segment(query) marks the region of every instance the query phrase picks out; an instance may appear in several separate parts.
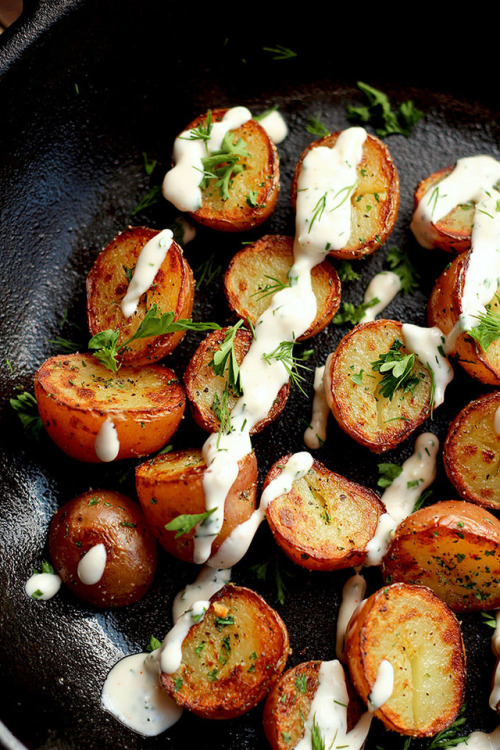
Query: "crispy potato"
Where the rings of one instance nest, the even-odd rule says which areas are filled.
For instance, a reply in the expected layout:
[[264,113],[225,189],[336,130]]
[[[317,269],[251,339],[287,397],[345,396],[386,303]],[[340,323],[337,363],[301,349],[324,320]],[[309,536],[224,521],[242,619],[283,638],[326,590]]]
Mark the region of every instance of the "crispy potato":
[[495,416],[500,404],[500,392],[494,392],[483,396],[467,404],[450,424],[443,448],[443,457],[446,473],[463,499],[489,508],[500,509],[500,476],[499,472],[500,456],[500,437],[495,428]]
[[[331,250],[329,255],[346,260],[359,259],[371,254],[379,247],[385,243],[392,231],[396,221],[399,207],[399,179],[395,165],[386,145],[373,135],[368,134],[363,149],[363,158],[357,169],[357,185],[351,196],[352,215],[351,222],[351,234],[347,243],[341,250]],[[304,158],[311,149],[319,146],[332,148],[341,132],[335,132],[309,145],[302,154],[296,168],[292,184],[292,206],[296,208],[297,194],[297,181]]]
[[438,502],[415,512],[399,524],[382,563],[384,579],[389,582],[404,581],[408,583],[428,586],[453,610],[459,612],[494,609],[500,607],[500,521],[485,509],[467,502],[450,500]]
[[[269,502],[266,513],[270,528],[278,544],[295,563],[311,570],[335,570],[363,564],[366,556],[365,546],[375,533],[379,517],[385,512],[384,505],[374,492],[331,471],[315,459],[312,467],[303,478],[294,481],[291,491]],[[286,456],[272,466],[265,480],[264,488],[281,473],[290,456]]]
[[[49,541],[50,556],[56,572],[77,596],[97,607],[123,606],[136,601],[144,596],[153,580],[156,568],[157,552],[156,541],[138,504],[121,493],[104,490],[86,492],[65,503],[55,514],[50,524]],[[81,580],[78,569],[79,563],[89,550],[102,544],[106,552],[104,572],[98,582],[86,584]]]
[[[273,294],[283,285],[288,285],[288,273],[293,263],[293,238],[282,235],[266,235],[252,244],[246,246],[235,255],[229,264],[224,277],[224,290],[230,307],[239,317],[245,320],[249,319],[253,325],[269,305]],[[339,308],[341,293],[341,286],[337,271],[326,261],[315,266],[312,271],[312,285],[317,301],[317,314],[307,331],[296,340],[302,341],[315,335],[328,325]]]
[[[206,184],[202,189],[202,206],[190,214],[195,221],[218,231],[231,232],[246,231],[263,223],[274,212],[279,192],[279,161],[277,149],[262,126],[252,119],[232,132],[234,136],[233,143],[243,139],[247,156],[241,156],[238,164],[244,167],[241,172],[232,175],[229,186],[229,197],[225,200],[222,196],[214,178],[208,179]],[[202,114],[190,123],[185,130],[194,130],[207,123],[207,114]],[[212,122],[217,122],[223,119],[227,109],[213,109],[211,113]]]
[[[206,466],[200,450],[181,450],[158,456],[136,468],[136,485],[138,497],[148,522],[163,548],[176,557],[189,562],[193,562],[194,538],[195,529],[176,538],[177,531],[168,531],[163,527],[181,514],[199,514],[205,512],[205,496],[203,486],[203,476]],[[257,464],[255,452],[246,455],[239,463],[239,473],[226,498],[224,508],[224,522],[219,534],[212,544],[212,555],[216,552],[222,543],[237,526],[249,518],[256,506]]]
[[[224,391],[227,385],[227,377],[215,374],[210,364],[216,351],[220,348],[229,329],[225,327],[217,331],[210,332],[198,347],[191,359],[185,372],[184,381],[187,397],[191,412],[197,424],[205,430],[211,433],[219,431],[220,421],[216,413],[223,400]],[[251,434],[258,433],[278,416],[285,406],[290,390],[289,381],[280,390],[278,396],[268,414],[267,418],[259,421],[251,431]],[[236,331],[234,346],[236,358],[240,366],[252,342],[252,332],[241,328]],[[237,398],[230,388],[227,400],[227,408],[230,412],[236,403]]]
[[414,737],[431,736],[444,729],[454,721],[463,702],[465,683],[465,653],[459,623],[449,608],[426,587],[397,583],[380,590],[369,597],[351,619],[346,640],[346,658],[353,683],[358,693],[367,704],[374,686],[379,666],[384,659],[393,666],[394,680],[392,695],[375,713],[387,728]]
[[[416,357],[411,372],[417,386],[408,390],[400,388],[395,391],[392,400],[382,395],[379,390],[383,373],[373,370],[372,365],[381,354],[388,352],[395,341],[403,342],[402,324],[396,321],[381,319],[356,325],[341,341],[336,349],[328,358],[325,369],[324,378],[327,402],[340,427],[355,440],[377,454],[393,448],[412,433],[429,416],[431,404],[431,373]],[[405,355],[409,353],[403,345],[400,352]]]
[[[457,323],[462,312],[462,296],[470,253],[464,252],[454,259],[438,278],[430,296],[428,306],[428,324],[438,326],[445,335],[449,334]],[[479,344],[465,332],[453,338],[449,352],[469,375],[483,383],[500,386],[500,338],[492,342],[485,352]],[[500,285],[488,304],[497,315],[500,311],[500,303],[495,295],[500,295]]]
[[49,435],[60,448],[71,457],[88,462],[100,462],[94,442],[107,419],[111,420],[116,430],[119,446],[118,459],[147,455],[162,448],[177,429],[185,409],[185,393],[174,372],[167,367],[157,364],[137,368],[122,366],[115,374],[105,367],[90,353],[53,356],[44,362],[35,375],[35,394],[41,419]]
[[[108,329],[119,330],[118,345],[122,344],[135,334],[147,311],[155,303],[159,313],[175,312],[174,320],[191,318],[194,296],[194,282],[192,270],[184,257],[180,246],[172,242],[149,290],[140,299],[136,312],[129,318],[125,317],[120,306],[125,295],[142,248],[157,235],[158,231],[143,227],[130,227],[111,241],[99,255],[93,265],[86,282],[87,298],[87,318],[91,336]],[[130,343],[118,357],[121,362],[132,365],[140,365],[159,360],[171,352],[180,342],[186,332],[180,331],[158,336],[138,339]]]
[[192,626],[182,644],[182,664],[173,674],[161,673],[161,680],[164,688],[181,706],[204,718],[219,719],[233,718],[245,713],[258,704],[270,690],[281,674],[288,658],[289,640],[285,625],[279,615],[257,594],[249,589],[228,584],[211,598],[209,607],[202,621]]
[[[288,750],[295,747],[304,735],[304,725],[308,718],[313,700],[319,684],[318,677],[322,661],[310,661],[301,663],[285,672],[272,689],[267,697],[264,710],[263,723],[265,734],[273,750]],[[347,728],[349,732],[355,725],[362,714],[362,703],[354,691],[348,674],[346,674],[346,685],[349,697],[347,713]]]

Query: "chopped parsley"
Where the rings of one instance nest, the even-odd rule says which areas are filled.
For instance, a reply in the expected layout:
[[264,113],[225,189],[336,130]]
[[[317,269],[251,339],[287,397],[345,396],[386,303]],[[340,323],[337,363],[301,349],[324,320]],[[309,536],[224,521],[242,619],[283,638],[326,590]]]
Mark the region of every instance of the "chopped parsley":
[[165,524],[165,529],[168,531],[176,531],[175,538],[177,538],[191,531],[196,526],[205,522],[217,508],[213,508],[211,509],[199,514],[184,514],[177,516],[167,524]]
[[380,394],[391,401],[397,389],[402,389],[405,393],[409,391],[413,392],[420,380],[416,375],[412,375],[412,371],[415,361],[415,354],[404,354],[400,351],[403,347],[403,343],[396,338],[389,350],[379,356],[377,360],[371,363],[372,369],[383,374],[379,384],[379,390]]

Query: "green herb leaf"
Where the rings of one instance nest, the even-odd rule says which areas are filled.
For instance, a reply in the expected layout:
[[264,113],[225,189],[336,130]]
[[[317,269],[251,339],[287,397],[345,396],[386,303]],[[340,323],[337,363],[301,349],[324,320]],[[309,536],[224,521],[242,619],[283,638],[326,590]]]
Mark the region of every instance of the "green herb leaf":
[[426,750],[445,750],[448,748],[454,747],[468,738],[460,735],[459,737],[458,732],[461,726],[466,722],[466,718],[464,714],[465,710],[465,703],[461,709],[457,718],[448,728],[440,732],[433,737],[431,742]]
[[161,185],[154,185],[144,197],[139,202],[132,212],[132,215],[135,215],[143,211],[153,205],[159,202],[161,197]]
[[311,730],[311,746],[312,750],[325,750],[325,741],[319,727],[316,722],[316,717],[314,716],[312,725]]
[[358,88],[364,93],[368,100],[368,106],[358,106],[346,105],[346,112],[349,120],[366,124],[370,123],[374,126],[376,134],[381,137],[396,133],[408,137],[413,126],[423,117],[423,113],[417,108],[412,100],[408,100],[402,103],[397,110],[393,111],[388,97],[385,93],[362,82],[357,82]]
[[[500,337],[500,314],[496,312],[488,304],[486,312],[474,317],[480,321],[478,325],[469,330],[468,333],[473,339],[477,341],[484,351],[487,351],[490,345]],[[500,304],[500,296],[496,295],[496,299]]]
[[324,124],[317,118],[312,117],[308,122],[306,126],[306,131],[310,134],[314,136],[319,138],[327,136],[331,133]]
[[285,283],[274,277],[267,275],[266,274],[264,278],[269,279],[272,283],[268,283],[264,286],[259,285],[258,290],[250,296],[256,296],[259,300],[263,298],[268,296],[273,295],[280,290],[290,286],[290,282]]
[[219,188],[219,195],[225,202],[229,197],[229,190],[231,186],[233,177],[243,170],[244,166],[240,161],[240,157],[245,157],[250,156],[246,150],[246,144],[244,140],[240,138],[234,143],[234,134],[229,130],[224,137],[220,149],[202,158],[203,174],[200,185],[202,189],[206,187],[210,179],[215,179],[215,186]]
[[241,395],[241,387],[240,370],[234,347],[236,333],[243,323],[241,318],[236,324],[229,328],[219,349],[215,352],[210,364],[215,374],[224,377],[226,365],[228,369],[227,376],[228,385],[237,396]]
[[305,380],[299,371],[300,369],[309,370],[310,368],[305,365],[297,358],[293,354],[294,341],[282,341],[271,353],[263,353],[263,358],[270,364],[272,360],[278,361],[282,363],[291,381],[298,386],[303,393],[305,393],[301,382]]
[[403,345],[397,338],[386,353],[381,354],[377,360],[371,363],[372,370],[383,373],[383,376],[379,384],[379,392],[386,398],[392,399],[397,389],[402,389],[406,392],[414,390],[420,381],[418,377],[412,374],[415,358],[414,354],[403,355],[401,351]]
[[183,514],[176,517],[163,527],[169,531],[176,531],[175,539],[191,531],[194,527],[203,522],[212,515],[216,508],[211,509],[199,514]]
[[377,484],[379,487],[386,488],[390,486],[393,482],[402,472],[403,468],[397,464],[393,463],[379,463],[378,466],[379,478]]
[[10,405],[16,412],[22,424],[24,429],[31,438],[38,439],[41,435],[43,427],[41,418],[38,412],[37,402],[35,397],[31,393],[24,391],[17,396],[10,399]]
[[358,280],[360,278],[360,274],[354,270],[350,261],[342,260],[337,267],[337,271],[341,282],[346,282]]
[[353,303],[347,302],[342,303],[341,311],[334,316],[332,323],[336,325],[342,325],[348,323],[355,325],[357,325],[365,314],[366,310],[374,306],[380,302],[379,298],[374,298],[367,302],[363,302],[356,306]]
[[281,45],[277,45],[276,47],[263,47],[264,51],[269,52],[273,54],[273,60],[283,60],[292,58],[297,56],[297,53],[292,50]]
[[153,636],[151,636],[149,644],[146,647],[146,652],[150,652],[154,651],[162,646],[162,642]]
[[411,262],[405,252],[393,246],[388,251],[386,257],[386,261],[390,269],[398,275],[401,281],[401,289],[406,294],[414,292],[419,286],[419,281],[420,277],[415,267]]

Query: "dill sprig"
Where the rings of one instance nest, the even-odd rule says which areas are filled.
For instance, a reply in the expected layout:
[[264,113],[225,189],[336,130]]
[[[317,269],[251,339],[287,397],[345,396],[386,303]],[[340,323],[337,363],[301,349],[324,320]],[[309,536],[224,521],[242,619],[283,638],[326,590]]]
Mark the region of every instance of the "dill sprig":
[[232,178],[244,169],[244,165],[240,163],[240,157],[245,157],[249,155],[246,149],[246,143],[241,137],[235,142],[233,133],[229,130],[225,135],[222,142],[221,147],[218,151],[213,152],[202,158],[203,176],[200,185],[203,189],[208,183],[209,179],[216,179],[215,186],[219,188],[219,195],[225,202],[229,197],[229,190],[232,182]]
[[362,82],[358,82],[357,86],[368,99],[368,104],[364,106],[346,105],[346,112],[349,120],[364,123],[370,123],[374,126],[376,135],[383,137],[392,134],[401,134],[408,137],[413,126],[423,117],[423,113],[417,108],[412,100],[407,100],[400,105],[397,110],[393,111],[388,96],[383,92]]
[[220,442],[222,435],[230,434],[233,430],[231,419],[231,414],[228,405],[229,396],[230,394],[228,385],[226,382],[221,399],[216,392],[213,398],[211,407],[220,424],[218,433],[217,446],[219,449]]
[[300,369],[309,370],[310,368],[302,363],[299,359],[293,355],[294,341],[282,341],[272,352],[262,354],[263,358],[271,365],[271,359],[282,363],[291,381],[300,388],[301,391],[305,394],[302,383],[305,379],[300,373]]
[[322,137],[329,136],[330,132],[324,124],[316,117],[312,117],[308,122],[306,126],[306,131],[310,134],[317,137]]
[[241,318],[236,324],[229,328],[219,348],[214,354],[213,358],[209,364],[216,375],[224,376],[226,367],[228,367],[227,378],[228,384],[235,395],[240,396],[242,392],[240,368],[236,356],[234,345],[237,332],[243,323]]
[[455,746],[466,740],[466,737],[458,735],[459,728],[466,722],[466,718],[464,714],[465,710],[465,703],[461,708],[456,720],[446,729],[436,734],[433,738],[427,750],[444,750]]
[[[468,330],[468,334],[477,342],[485,352],[493,342],[500,338],[500,314],[494,311],[490,305],[486,305],[486,312],[473,317],[479,320],[479,324]],[[496,294],[496,299],[500,304],[500,296]]]
[[403,347],[403,343],[396,338],[387,352],[380,354],[378,359],[371,363],[372,369],[377,372],[384,373],[379,385],[379,393],[391,401],[397,389],[403,389],[404,392],[413,391],[420,381],[417,376],[411,374],[415,361],[415,354],[404,354],[400,351]]
[[267,275],[263,278],[269,279],[272,283],[268,283],[264,286],[258,289],[256,292],[251,295],[252,297],[256,296],[259,300],[270,295],[274,295],[278,291],[287,287],[290,286],[290,281],[286,283],[274,277]]
[[194,128],[189,131],[189,135],[185,136],[181,136],[182,139],[189,140],[202,140],[206,142],[210,139],[213,127],[211,110],[208,110],[206,120],[200,124],[197,128]]

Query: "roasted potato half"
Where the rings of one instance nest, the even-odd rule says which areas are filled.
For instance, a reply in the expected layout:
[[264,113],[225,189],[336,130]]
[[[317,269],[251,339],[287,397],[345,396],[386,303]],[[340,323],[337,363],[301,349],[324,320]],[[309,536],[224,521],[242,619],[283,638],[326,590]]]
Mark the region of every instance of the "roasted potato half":
[[[135,313],[128,318],[122,312],[121,303],[126,294],[139,256],[145,245],[157,235],[158,231],[143,227],[130,227],[112,240],[97,257],[87,278],[87,318],[91,336],[108,329],[119,330],[118,346],[129,340],[135,334],[147,311],[155,303],[159,313],[174,312],[174,320],[191,318],[194,296],[194,282],[192,270],[184,257],[180,246],[172,242],[149,290],[141,296]],[[119,355],[119,360],[125,364],[140,365],[159,360],[171,352],[179,343],[186,332],[180,331],[163,335],[133,340]]]
[[500,435],[495,425],[497,411],[500,407],[500,392],[496,391],[482,396],[466,405],[451,423],[443,447],[443,460],[447,475],[463,499],[493,509],[500,509]]
[[[163,548],[176,557],[189,562],[193,562],[193,540],[195,529],[179,536],[177,531],[166,530],[164,526],[180,515],[202,514],[205,510],[205,496],[203,486],[203,476],[206,466],[200,449],[175,451],[158,456],[144,463],[136,469],[136,486],[138,497],[148,522]],[[216,552],[222,543],[237,526],[249,518],[256,506],[257,464],[254,452],[246,455],[239,463],[239,473],[226,498],[224,508],[224,521],[221,531],[212,544],[212,553]]]
[[250,589],[228,584],[211,598],[209,607],[202,621],[192,626],[182,644],[182,661],[180,667],[171,674],[161,673],[161,680],[164,688],[181,706],[204,718],[219,719],[233,718],[247,712],[261,701],[279,678],[286,664],[289,651],[289,640],[287,630],[280,616],[260,596]]
[[487,510],[467,501],[441,501],[417,511],[409,516],[398,526],[382,563],[384,579],[388,582],[403,582],[428,586],[453,610],[459,612],[494,609],[500,607],[500,521]]
[[[227,376],[227,365],[224,376],[215,374],[210,363],[213,359],[214,353],[219,350],[229,330],[229,326],[216,331],[210,332],[201,343],[193,355],[185,371],[184,380],[187,398],[192,415],[198,425],[210,433],[217,432],[220,427],[219,409],[223,403],[228,411],[232,410],[237,401],[237,397],[228,385]],[[250,434],[254,434],[259,432],[279,415],[285,406],[290,390],[289,381],[281,389],[267,417],[256,424]],[[240,366],[252,342],[252,333],[240,327],[236,332],[234,340],[234,349],[236,358]]]
[[49,435],[60,448],[71,457],[83,461],[97,463],[111,458],[99,458],[95,443],[105,423],[115,429],[116,459],[147,455],[162,448],[177,429],[185,409],[185,395],[183,387],[172,370],[160,364],[150,365],[139,368],[123,366],[116,372],[110,371],[90,353],[53,356],[44,362],[35,375],[35,394],[41,419]]
[[[270,528],[278,544],[295,563],[311,570],[335,570],[363,564],[366,556],[365,546],[375,533],[379,517],[386,511],[383,504],[374,492],[331,471],[315,459],[311,468],[301,479],[294,481],[290,492],[276,498],[269,503],[266,513]],[[290,456],[286,456],[271,467],[264,484],[264,488],[281,473]]]
[[[253,326],[261,314],[267,309],[274,293],[284,286],[289,284],[288,273],[293,264],[293,238],[282,235],[266,235],[252,244],[246,246],[235,255],[229,264],[224,277],[224,289],[230,307],[243,321],[249,319]],[[312,286],[317,302],[317,311],[315,319],[305,333],[296,340],[304,340],[317,334],[328,325],[340,306],[341,287],[338,275],[332,264],[326,261],[315,266],[312,271]]]
[[392,695],[374,712],[387,728],[412,737],[432,736],[443,730],[454,721],[463,703],[465,684],[465,653],[459,624],[453,612],[427,587],[398,583],[380,590],[368,597],[351,619],[346,638],[346,658],[352,681],[358,693],[367,704],[373,690],[381,662],[385,660],[392,665],[394,677]]
[[[85,492],[65,503],[56,513],[51,521],[49,535],[49,551],[54,568],[65,584],[79,597],[97,607],[123,606],[136,601],[144,596],[153,580],[156,568],[157,552],[156,540],[148,526],[139,505],[130,498],[120,493],[106,490]],[[97,552],[95,560],[90,559]],[[101,576],[94,582],[101,572]]]
[[[273,750],[289,750],[297,745],[304,735],[304,725],[308,718],[313,700],[319,684],[319,674],[322,661],[310,661],[301,663],[285,672],[269,693],[264,708],[263,724],[266,736]],[[353,688],[348,674],[345,674],[347,691],[349,698],[347,709],[347,730],[349,731],[354,727],[361,715],[363,706]]]
[[[430,296],[428,306],[428,317],[429,325],[438,326],[445,335],[449,334],[457,323],[463,311],[462,306],[462,297],[465,280],[465,276],[470,256],[469,251],[459,254],[437,279]],[[498,386],[500,385],[500,339],[493,341],[485,351],[478,342],[465,332],[453,338],[449,352],[469,375],[483,383]],[[500,295],[500,285],[487,306],[497,315],[500,311],[500,303],[495,295]]]
[[[239,157],[236,165],[240,171],[232,172],[228,184],[227,195],[224,195],[216,177],[205,180],[202,186],[202,206],[190,214],[195,221],[216,230],[226,232],[236,232],[247,231],[263,223],[274,212],[279,192],[279,161],[277,149],[262,126],[251,118],[240,127],[229,132],[233,134],[233,146],[242,138],[244,151]],[[207,125],[208,112],[200,115],[186,127],[184,131],[194,131]],[[222,120],[228,109],[213,109],[210,113],[212,123]],[[228,163],[222,159],[219,165],[212,166],[212,172]]]
[[[377,454],[393,448],[412,433],[429,416],[431,405],[431,373],[416,357],[405,381],[391,392],[390,373],[381,372],[373,368],[374,362],[393,351],[396,358],[409,355],[404,345],[401,322],[380,319],[355,326],[340,342],[337,348],[328,358],[325,369],[324,378],[327,402],[339,426],[356,441]],[[384,395],[386,381],[393,397]]]
[[[351,195],[351,234],[347,243],[341,250],[331,250],[329,254],[339,259],[354,260],[359,259],[371,254],[379,247],[385,243],[392,231],[396,221],[399,207],[399,177],[394,163],[386,145],[373,135],[368,134],[363,147],[363,157],[357,168],[357,184]],[[292,206],[296,208],[297,196],[297,182],[304,158],[311,149],[318,147],[333,148],[340,134],[340,130],[312,143],[304,150],[296,167],[292,185]]]

